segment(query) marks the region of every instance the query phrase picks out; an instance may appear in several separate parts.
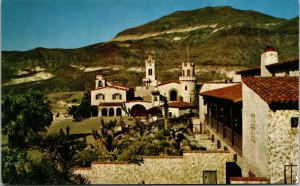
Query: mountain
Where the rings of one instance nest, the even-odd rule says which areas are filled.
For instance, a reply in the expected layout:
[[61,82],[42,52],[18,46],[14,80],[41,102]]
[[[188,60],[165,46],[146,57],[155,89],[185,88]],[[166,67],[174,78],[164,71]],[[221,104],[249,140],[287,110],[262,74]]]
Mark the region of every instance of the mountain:
[[141,85],[143,74],[144,61],[148,54],[152,54],[156,60],[157,74],[158,78],[163,81],[177,78],[180,73],[181,63],[187,61],[187,47],[190,61],[196,63],[196,74],[199,81],[228,78],[228,74],[232,71],[260,65],[260,55],[265,45],[273,45],[278,52],[280,60],[298,56],[298,32],[299,22],[298,17],[288,20],[274,17],[251,10],[239,10],[228,7],[207,7],[190,11],[179,11],[140,26],[122,31],[109,41],[75,49],[56,49],[36,48],[25,52],[15,51],[2,51],[2,89],[3,93],[23,92],[27,90],[41,90],[47,92],[70,91],[81,91],[93,89],[95,74],[101,72],[106,74],[109,79],[115,79],[129,86]]

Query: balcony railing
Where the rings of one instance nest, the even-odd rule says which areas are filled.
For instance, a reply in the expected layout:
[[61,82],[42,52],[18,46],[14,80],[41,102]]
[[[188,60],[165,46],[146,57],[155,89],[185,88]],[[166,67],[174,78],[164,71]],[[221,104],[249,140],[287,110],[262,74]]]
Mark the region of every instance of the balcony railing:
[[227,126],[220,122],[218,122],[215,118],[209,117],[206,113],[205,117],[205,121],[207,125],[208,126],[214,131],[217,133],[220,138],[224,139],[224,141],[234,148],[237,152],[241,154],[242,152],[242,137],[236,133],[232,131],[232,129],[227,127]]

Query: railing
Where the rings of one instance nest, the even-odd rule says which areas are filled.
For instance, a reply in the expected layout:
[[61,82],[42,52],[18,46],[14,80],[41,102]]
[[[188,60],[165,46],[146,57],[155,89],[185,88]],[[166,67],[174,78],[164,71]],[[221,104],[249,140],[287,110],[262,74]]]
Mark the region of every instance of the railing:
[[208,126],[214,131],[217,133],[220,138],[224,139],[227,143],[228,144],[234,148],[237,152],[241,154],[242,152],[242,137],[236,133],[231,131],[233,130],[227,127],[222,123],[221,122],[217,122],[217,120],[211,117],[209,117],[206,113],[205,117],[205,121],[207,125]]
[[218,127],[217,125],[218,129],[219,130],[217,130],[220,135],[224,138],[224,127],[222,123],[218,122]]
[[242,137],[234,133],[233,138],[233,146],[237,148],[237,151],[238,149],[241,153],[242,151]]
[[231,144],[232,140],[232,130],[230,129],[231,128],[225,127],[225,133],[224,138],[227,139]]

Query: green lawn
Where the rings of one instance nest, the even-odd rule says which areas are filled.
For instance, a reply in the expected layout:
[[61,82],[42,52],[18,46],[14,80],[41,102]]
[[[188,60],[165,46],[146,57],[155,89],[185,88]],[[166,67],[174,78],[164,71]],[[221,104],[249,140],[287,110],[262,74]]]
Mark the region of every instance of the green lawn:
[[[92,133],[92,129],[96,129],[99,127],[100,123],[100,117],[93,117],[84,120],[80,122],[75,122],[71,119],[67,119],[62,121],[51,124],[51,125],[49,128],[48,133],[54,132],[58,132],[61,128],[65,131],[66,127],[69,126],[70,128],[70,134],[81,134]],[[108,122],[115,119],[118,121],[119,121],[120,117],[105,117],[103,118],[105,122]],[[124,116],[123,119],[126,125],[130,125],[134,122],[133,121],[129,121],[128,119],[129,118]]]
[[[93,128],[94,129],[98,129],[100,124],[100,117],[93,117],[84,120],[80,122],[74,122],[73,119],[68,119],[58,122],[54,123],[53,122],[49,128],[48,133],[57,132],[62,128],[65,132],[68,125],[70,128],[70,134],[83,134],[92,133]],[[88,135],[86,138],[88,144],[95,144],[95,141],[92,135]],[[119,122],[120,117],[105,117],[103,118],[105,122],[108,122],[115,119]],[[132,125],[134,121],[130,121],[129,122],[128,117],[123,116],[123,121],[124,121],[126,125]]]

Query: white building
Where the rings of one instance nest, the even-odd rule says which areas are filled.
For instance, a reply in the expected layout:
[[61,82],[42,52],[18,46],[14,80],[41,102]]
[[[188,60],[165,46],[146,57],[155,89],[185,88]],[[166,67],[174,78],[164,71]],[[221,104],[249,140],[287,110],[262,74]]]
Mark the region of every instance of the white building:
[[242,76],[242,84],[238,84],[233,86],[229,84],[204,84],[200,90],[199,103],[200,126],[205,127],[200,131],[204,131],[218,148],[225,148],[229,150],[235,158],[236,165],[236,172],[230,176],[231,183],[246,183],[247,180],[257,181],[263,178],[269,180],[270,183],[295,183],[298,175],[298,117],[299,113],[298,106],[298,85],[299,63],[297,58],[278,62],[278,57],[277,53],[273,47],[266,47],[265,51],[261,56],[261,67],[236,72]]
[[[182,75],[178,79],[163,83],[160,82],[155,75],[155,61],[150,54],[149,56],[145,61],[145,78],[143,78],[143,87],[135,87],[134,94],[131,88],[114,84],[109,84],[106,80],[104,75],[97,75],[95,82],[95,89],[91,91],[91,105],[99,106],[98,116],[120,116],[129,113],[133,116],[144,116],[148,115],[147,111],[152,108],[157,108],[163,106],[163,100],[161,100],[161,96],[165,96],[170,104],[173,102],[178,102],[175,104],[180,105],[180,108],[171,107],[169,114],[175,116],[179,116],[183,114],[191,112],[194,107],[191,103],[194,99],[195,95],[195,65],[194,63],[182,63]],[[182,105],[186,105],[183,108]],[[137,98],[141,99],[135,100]]]

